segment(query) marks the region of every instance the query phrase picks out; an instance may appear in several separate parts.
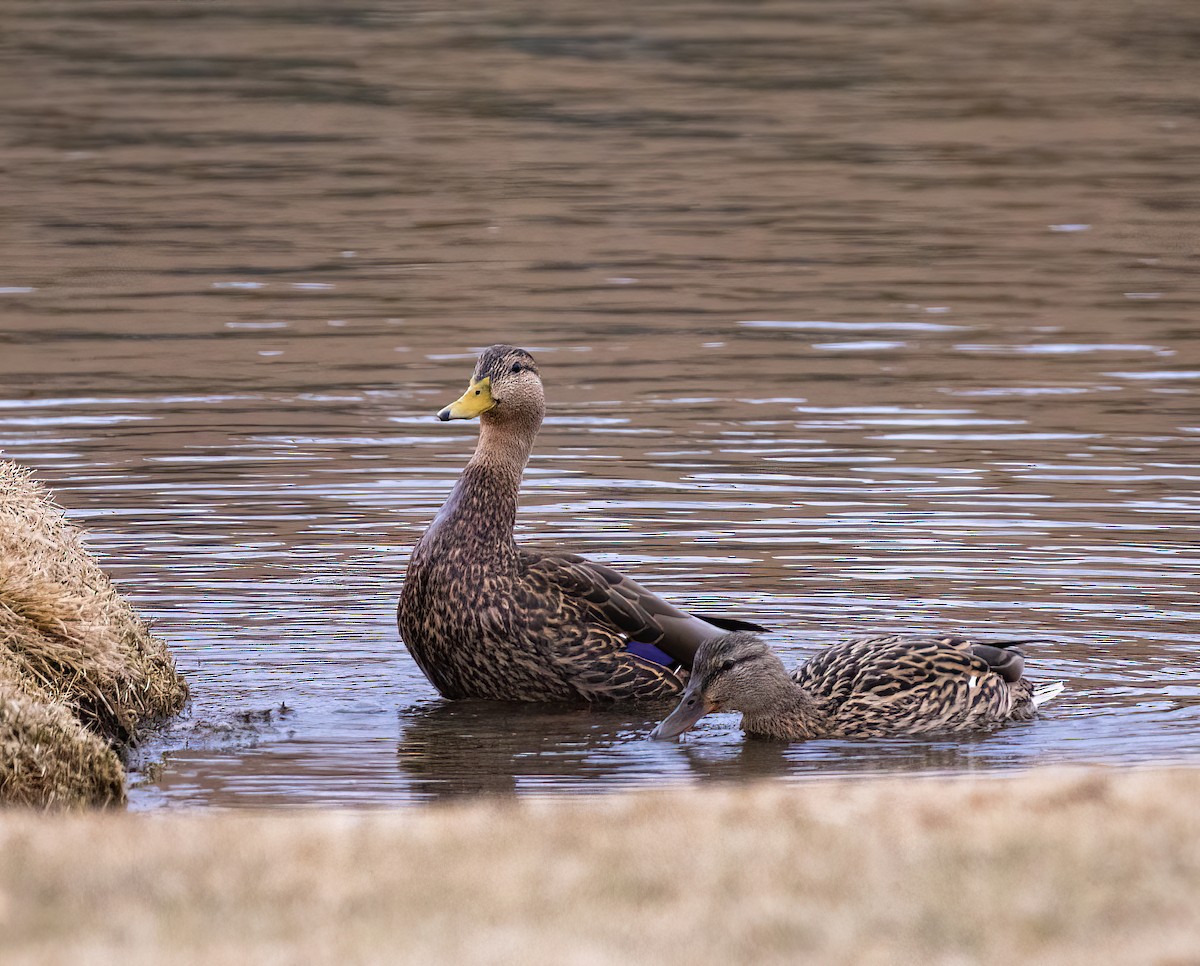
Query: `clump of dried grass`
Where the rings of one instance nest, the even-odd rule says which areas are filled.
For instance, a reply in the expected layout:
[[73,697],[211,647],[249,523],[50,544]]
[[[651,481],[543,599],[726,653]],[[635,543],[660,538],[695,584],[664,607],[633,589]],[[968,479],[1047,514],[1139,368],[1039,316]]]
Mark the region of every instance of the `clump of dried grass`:
[[187,689],[162,641],[154,637],[82,544],[81,533],[26,471],[8,461],[0,461],[0,749],[0,800],[42,805],[104,803],[123,800],[123,790],[114,792],[113,775],[121,776],[119,759],[113,749],[130,740],[144,723],[178,712],[187,699]]
[[0,655],[0,802],[33,807],[69,806],[84,803],[103,806],[121,802],[124,797],[124,775],[120,760],[110,744],[83,726],[70,710],[22,675],[13,663]]

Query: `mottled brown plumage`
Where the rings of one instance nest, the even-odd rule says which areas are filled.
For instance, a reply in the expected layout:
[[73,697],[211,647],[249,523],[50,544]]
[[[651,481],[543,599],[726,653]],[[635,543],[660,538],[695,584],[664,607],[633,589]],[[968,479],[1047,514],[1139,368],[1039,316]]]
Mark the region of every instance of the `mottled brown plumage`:
[[1013,642],[989,645],[954,636],[940,637],[895,636],[853,639],[830,646],[788,674],[778,656],[755,634],[737,631],[705,642],[696,655],[692,677],[677,709],[655,729],[651,737],[672,738],[691,727],[708,711],[727,710],[743,712],[742,727],[748,734],[783,740],[802,740],[821,737],[862,738],[954,732],[988,728],[1008,720],[1033,718],[1037,706],[1063,690],[1060,683],[1036,687],[1023,677],[1023,659]]
[[[724,630],[759,627],[741,621],[685,613],[614,570],[573,554],[540,551],[518,546],[513,536],[520,479],[544,414],[544,395],[537,367],[529,352],[500,344],[482,353],[466,394],[438,414],[441,419],[480,417],[481,429],[477,448],[439,513],[413,551],[400,597],[398,622],[402,638],[421,670],[444,697],[533,701],[649,699],[679,694],[699,644]],[[628,650],[631,640],[657,647],[669,663],[660,663]]]

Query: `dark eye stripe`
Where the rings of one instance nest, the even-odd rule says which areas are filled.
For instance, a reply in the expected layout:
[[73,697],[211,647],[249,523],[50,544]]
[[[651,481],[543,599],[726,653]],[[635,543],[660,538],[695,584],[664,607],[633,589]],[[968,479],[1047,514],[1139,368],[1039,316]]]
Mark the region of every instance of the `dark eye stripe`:
[[755,659],[758,655],[748,655],[733,659],[728,659],[716,668],[713,672],[709,674],[705,681],[706,686],[723,674],[731,670],[739,664]]

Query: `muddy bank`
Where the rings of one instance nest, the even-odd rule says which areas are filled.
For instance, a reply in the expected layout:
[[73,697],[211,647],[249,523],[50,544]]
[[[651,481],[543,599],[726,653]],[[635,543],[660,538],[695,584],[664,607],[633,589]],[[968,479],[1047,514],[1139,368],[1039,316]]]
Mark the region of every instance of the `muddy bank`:
[[0,815],[0,958],[12,963],[40,960],[135,963],[244,962],[653,962],[990,963],[1196,962],[1200,924],[1194,912],[1200,893],[1200,770],[1040,770],[1013,777],[852,780],[633,794],[571,801],[495,802],[392,812],[233,813],[75,816]]
[[189,695],[166,647],[119,593],[82,543],[82,534],[27,472],[10,462],[0,461],[0,802],[40,806],[104,805],[124,802],[124,775],[119,750],[147,723],[179,711]]

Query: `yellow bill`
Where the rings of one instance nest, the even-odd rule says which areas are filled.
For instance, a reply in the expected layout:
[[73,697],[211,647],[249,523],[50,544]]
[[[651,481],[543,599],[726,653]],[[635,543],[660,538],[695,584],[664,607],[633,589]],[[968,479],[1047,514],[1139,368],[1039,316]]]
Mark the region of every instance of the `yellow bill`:
[[437,417],[444,422],[453,419],[469,419],[477,417],[493,408],[496,404],[491,392],[490,377],[485,377],[477,381],[472,382],[465,393],[458,399],[438,412]]

